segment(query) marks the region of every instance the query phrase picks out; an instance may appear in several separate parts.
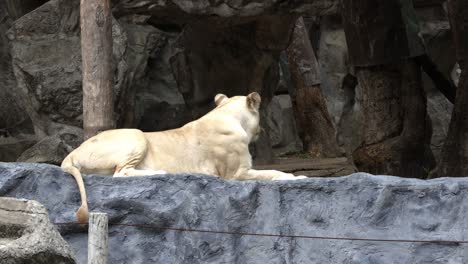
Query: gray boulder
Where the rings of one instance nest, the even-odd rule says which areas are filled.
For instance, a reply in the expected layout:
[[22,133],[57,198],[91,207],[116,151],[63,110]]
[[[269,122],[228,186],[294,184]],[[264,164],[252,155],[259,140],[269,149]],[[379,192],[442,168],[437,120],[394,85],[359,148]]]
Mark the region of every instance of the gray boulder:
[[72,264],[76,263],[69,246],[49,220],[46,208],[38,202],[29,200],[0,197],[0,261],[3,264]]
[[37,143],[36,138],[32,136],[16,137],[0,137],[0,161],[7,162],[17,161],[17,159],[24,151],[28,149],[32,146]]
[[[13,8],[7,8],[12,4],[20,1],[10,2],[0,5],[0,137],[12,137],[22,133],[33,133],[32,124],[26,113],[19,107],[12,93],[15,88],[16,84],[11,63],[11,59],[8,39],[6,33],[13,23],[14,18],[11,13],[13,11],[17,11],[17,14],[24,10],[16,10]],[[2,151],[0,149],[0,156],[2,155]],[[27,9],[25,4],[23,8]]]
[[[441,178],[427,181],[386,176],[374,176],[362,172],[345,177],[333,178],[311,178],[303,180],[278,182],[266,181],[226,181],[212,176],[187,174],[121,178],[92,176],[84,177],[91,211],[106,212],[109,217],[109,264],[126,263],[138,264],[155,263],[341,263],[355,264],[386,263],[467,263],[468,257],[465,244],[457,243],[416,242],[409,243],[336,240],[173,231],[120,225],[125,224],[137,224],[163,227],[270,234],[362,238],[436,240],[462,240],[468,237],[466,206],[468,202],[468,178]],[[75,222],[75,211],[79,205],[79,195],[73,178],[57,167],[43,164],[0,163],[0,196],[18,197],[38,200],[48,208],[52,222]],[[87,240],[86,227],[71,224],[60,227],[60,232],[75,251],[78,263],[86,263]]]
[[53,0],[16,20],[7,34],[10,41],[12,62],[17,84],[17,88],[12,91],[17,101],[26,112],[33,122],[36,135],[40,138],[56,133],[54,123],[60,123],[72,126],[81,127],[81,75],[80,71],[81,65],[81,55],[79,32],[79,3],[72,1],[65,3],[59,0]]
[[[7,34],[11,45],[11,55],[14,72],[18,88],[11,90],[16,100],[27,113],[34,125],[35,132],[39,139],[48,136],[53,136],[65,127],[82,127],[82,112],[81,55],[79,13],[79,1],[52,0],[16,20]],[[136,15],[134,19],[126,18],[121,21],[113,20],[113,56],[115,68],[114,88],[116,120],[119,126],[135,126],[133,112],[135,97],[134,83],[139,81],[146,72],[147,62],[158,43],[158,39],[162,38],[156,29],[148,25],[138,25],[140,18]]]
[[65,129],[52,136],[48,136],[42,139],[38,142],[26,150],[20,155],[16,161],[23,162],[33,162],[46,163],[60,165],[62,161],[72,150],[76,148],[82,143],[83,139],[83,134],[81,129],[70,127]]
[[[79,18],[79,0],[52,0],[12,22],[11,28],[6,35],[11,45],[11,58],[7,61],[14,66],[9,70],[16,79],[17,88],[9,90],[9,97],[0,97],[0,103],[6,100],[6,104],[0,104],[0,131],[9,124],[29,125],[29,131],[34,134],[40,142],[20,155],[10,159],[31,162],[44,162],[59,164],[65,155],[72,149],[78,146],[78,140],[81,136],[82,116],[81,52]],[[147,81],[142,83],[148,86],[148,62],[150,57],[159,57],[161,42],[166,39],[165,35],[153,27],[145,24],[143,16],[131,16],[120,19],[122,21],[113,20],[113,56],[115,68],[114,89],[116,122],[119,127],[136,127],[144,114],[145,120],[150,120],[155,114],[141,113],[140,109],[154,109],[154,97],[160,96],[154,92],[166,89],[157,86],[152,89],[153,93],[148,96],[140,88],[142,79]],[[21,107],[21,111],[7,100],[11,97]],[[179,116],[169,115],[168,120],[180,120]],[[21,119],[15,113],[28,114]],[[73,131],[73,138],[69,139],[69,131]],[[15,112],[9,115],[7,108]],[[0,58],[3,49],[0,44]],[[178,101],[177,108],[182,105]],[[174,80],[172,86],[176,86]],[[0,33],[2,28],[0,23]]]

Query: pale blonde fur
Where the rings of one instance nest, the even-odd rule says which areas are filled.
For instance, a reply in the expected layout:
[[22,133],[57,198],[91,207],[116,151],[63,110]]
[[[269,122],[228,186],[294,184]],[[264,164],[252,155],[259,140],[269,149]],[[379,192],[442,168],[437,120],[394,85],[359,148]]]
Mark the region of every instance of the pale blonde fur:
[[137,129],[118,129],[105,131],[87,140],[65,158],[61,166],[63,170],[73,175],[78,185],[82,202],[81,206],[77,213],[77,218],[80,223],[88,222],[88,208],[85,189],[81,173],[120,176],[140,176],[166,173],[200,173],[218,176],[227,180],[288,180],[306,178],[302,176],[298,176],[274,170],[252,170],[252,160],[248,147],[249,143],[256,139],[260,131],[259,122],[259,116],[260,96],[256,93],[252,93],[247,96],[235,96],[230,98],[219,93],[215,98],[216,108],[204,116],[177,129],[158,132],[145,133]]

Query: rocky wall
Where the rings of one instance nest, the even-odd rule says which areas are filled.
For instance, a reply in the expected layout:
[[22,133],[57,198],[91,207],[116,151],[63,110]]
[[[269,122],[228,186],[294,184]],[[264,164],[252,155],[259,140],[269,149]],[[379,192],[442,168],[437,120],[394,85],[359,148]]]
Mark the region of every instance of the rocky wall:
[[[313,45],[320,63],[322,87],[330,114],[337,128],[338,141],[351,153],[362,141],[359,129],[362,125],[359,89],[353,90],[342,89],[344,76],[353,70],[348,67],[346,43],[340,18],[337,14],[338,1],[325,0],[301,1],[194,1],[114,0],[113,4],[114,24],[113,28],[114,44],[116,111],[119,127],[137,127],[145,131],[154,131],[178,127],[211,109],[214,94],[221,92],[232,95],[254,90],[261,91],[265,102],[262,108],[262,125],[267,132],[253,150],[256,157],[268,156],[301,150],[301,142],[297,139],[294,122],[287,119],[292,116],[286,93],[292,84],[286,80],[285,64],[278,66],[279,52],[288,45],[289,14],[326,17],[306,19]],[[5,89],[0,89],[0,139],[0,152],[0,161],[28,161],[57,163],[81,141],[81,64],[78,17],[78,1],[58,0],[7,0],[0,8],[0,86]],[[422,31],[429,53],[444,74],[448,76],[455,64],[451,43],[448,21],[442,6],[418,8]],[[424,82],[428,97],[428,111],[433,124],[432,150],[437,156],[446,134],[452,106],[434,87],[426,75]],[[182,60],[174,59],[178,53],[184,53]],[[181,32],[185,32],[187,40],[181,41]]]
[[[337,178],[312,178],[294,181],[226,181],[212,176],[187,174],[121,178],[93,176],[85,177],[90,211],[106,212],[109,217],[109,263],[117,264],[176,263],[347,263],[351,264],[390,263],[412,264],[417,263],[468,263],[468,252],[465,244],[454,242],[439,243],[433,242],[387,242],[336,240],[185,232],[117,225],[112,224],[134,224],[176,228],[271,234],[359,238],[423,240],[467,240],[468,236],[468,178],[442,178],[428,181],[359,173]],[[48,210],[52,222],[75,222],[75,212],[79,205],[79,196],[76,184],[72,176],[65,173],[58,167],[44,164],[0,163],[0,196],[34,199],[42,203]],[[79,263],[86,263],[87,249],[87,228],[72,224],[59,227],[61,234],[71,246]]]

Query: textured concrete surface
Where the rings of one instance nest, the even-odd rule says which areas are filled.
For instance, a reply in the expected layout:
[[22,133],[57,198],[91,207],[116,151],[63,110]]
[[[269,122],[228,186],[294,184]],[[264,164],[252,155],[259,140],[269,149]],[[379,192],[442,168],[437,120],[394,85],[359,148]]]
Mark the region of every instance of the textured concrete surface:
[[[468,178],[444,178],[427,181],[358,173],[350,176],[335,178],[312,178],[303,180],[279,182],[257,181],[234,182],[203,175],[171,175],[125,178],[90,176],[85,178],[90,210],[108,213],[110,223],[121,223],[240,232],[391,239],[448,240],[468,240]],[[417,263],[468,263],[468,245],[455,243],[397,243],[246,236],[157,230],[111,225],[109,229],[110,264],[125,263],[139,264],[154,263],[345,263],[349,264],[382,263],[412,264]],[[0,163],[0,196],[18,197],[37,200],[46,206],[53,222],[75,221],[74,214],[79,205],[79,196],[74,179],[55,166],[35,164]],[[79,263],[86,263],[86,227],[73,225],[61,227],[60,231],[74,250]]]
[[61,236],[55,227],[50,223],[46,208],[38,202],[29,200],[0,197],[0,263],[5,264],[72,264],[76,263],[71,250],[69,246]]

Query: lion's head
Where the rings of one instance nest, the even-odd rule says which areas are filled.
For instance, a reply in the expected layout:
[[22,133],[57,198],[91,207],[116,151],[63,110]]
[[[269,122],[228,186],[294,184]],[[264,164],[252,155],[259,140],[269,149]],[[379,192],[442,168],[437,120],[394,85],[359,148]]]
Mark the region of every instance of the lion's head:
[[261,97],[257,92],[253,92],[246,96],[234,96],[230,98],[223,94],[217,94],[214,99],[216,105],[216,109],[222,109],[228,111],[232,114],[238,116],[242,126],[251,137],[251,141],[257,140],[260,134],[261,130],[259,123],[260,119],[259,110],[261,102]]

